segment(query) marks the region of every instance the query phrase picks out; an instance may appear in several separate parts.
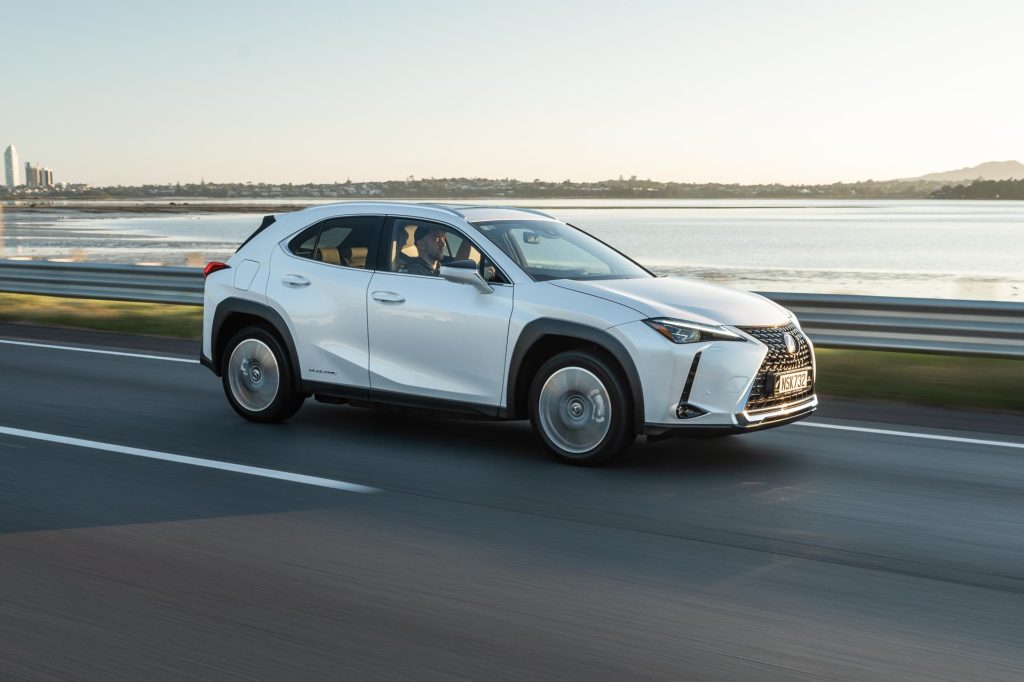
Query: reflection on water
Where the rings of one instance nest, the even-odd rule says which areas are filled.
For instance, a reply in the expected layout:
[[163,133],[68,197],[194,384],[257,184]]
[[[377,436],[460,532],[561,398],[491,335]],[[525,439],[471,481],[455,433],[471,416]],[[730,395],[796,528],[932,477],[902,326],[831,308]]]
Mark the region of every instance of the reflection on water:
[[1006,279],[998,277],[968,276],[954,276],[941,273],[913,273],[797,270],[754,270],[741,268],[655,267],[650,268],[659,274],[693,277],[743,289],[764,292],[790,292],[846,294],[975,300],[1024,301],[1024,278]]
[[[600,208],[562,200],[548,212],[587,230],[661,274],[680,274],[760,291],[795,291],[1024,301],[1024,202],[853,201],[723,201],[641,202],[613,201]],[[0,206],[0,256],[199,266],[209,260],[228,258],[261,221],[262,213],[195,214],[85,213],[57,207],[47,212],[6,212]]]

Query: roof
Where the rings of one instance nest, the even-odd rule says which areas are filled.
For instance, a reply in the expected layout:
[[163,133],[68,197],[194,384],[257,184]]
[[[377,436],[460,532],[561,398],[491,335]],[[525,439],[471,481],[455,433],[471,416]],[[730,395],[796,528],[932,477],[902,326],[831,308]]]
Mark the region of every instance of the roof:
[[469,222],[486,222],[504,220],[544,219],[553,220],[552,216],[535,209],[500,206],[458,205],[443,205],[456,212]]
[[542,219],[554,220],[553,217],[535,209],[498,206],[484,206],[465,204],[434,203],[370,200],[356,200],[354,201],[312,206],[304,209],[303,213],[322,213],[329,214],[340,207],[356,212],[389,213],[408,213],[413,212],[440,215],[446,214],[458,216],[470,222],[505,220]]

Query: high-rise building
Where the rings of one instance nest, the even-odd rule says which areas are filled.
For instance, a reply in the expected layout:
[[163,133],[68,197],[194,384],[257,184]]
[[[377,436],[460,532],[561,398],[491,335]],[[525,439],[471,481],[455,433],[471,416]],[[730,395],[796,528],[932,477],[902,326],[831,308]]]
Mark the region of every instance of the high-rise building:
[[55,186],[54,177],[54,173],[52,169],[43,167],[39,165],[34,166],[30,163],[26,161],[24,170],[25,174],[25,185],[29,188],[51,188]]
[[14,146],[11,145],[6,148],[4,155],[6,187],[12,188],[22,184],[19,175],[19,162],[17,152]]
[[40,186],[40,176],[38,167],[33,167],[30,162],[26,162],[25,167],[25,185],[30,188],[36,188]]

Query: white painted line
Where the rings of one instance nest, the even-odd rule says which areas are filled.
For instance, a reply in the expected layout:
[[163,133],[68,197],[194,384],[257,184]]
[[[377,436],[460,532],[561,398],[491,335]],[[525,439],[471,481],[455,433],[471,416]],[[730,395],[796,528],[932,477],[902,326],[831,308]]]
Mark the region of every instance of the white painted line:
[[148,359],[194,364],[198,364],[198,359],[182,358],[167,356],[142,354],[80,347],[67,346],[0,339],[0,344],[34,347],[50,349],[73,351]]
[[348,482],[219,461],[192,457],[150,450],[81,439],[0,426],[0,434],[116,453],[232,472],[352,492],[365,493],[379,492],[374,488]]
[[848,426],[804,421],[793,424],[799,426],[832,429],[904,437],[962,443],[991,446],[1024,449],[1024,443],[1019,443],[968,438],[912,432],[862,427]]

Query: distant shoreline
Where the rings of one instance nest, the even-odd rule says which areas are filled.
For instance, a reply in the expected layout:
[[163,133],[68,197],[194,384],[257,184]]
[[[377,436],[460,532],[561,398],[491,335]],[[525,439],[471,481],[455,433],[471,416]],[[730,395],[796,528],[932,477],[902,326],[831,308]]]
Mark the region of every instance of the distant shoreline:
[[293,184],[212,182],[96,187],[81,182],[44,187],[0,187],[0,201],[29,202],[69,201],[74,202],[108,201],[175,202],[195,199],[250,201],[269,204],[299,202],[322,203],[324,199],[347,200],[395,198],[413,201],[428,201],[443,197],[462,202],[474,202],[482,199],[518,202],[550,201],[727,200],[844,200],[971,199],[1024,200],[1024,179],[988,180],[977,179],[954,184],[921,178],[915,179],[786,185],[776,183],[756,184],[694,183],[666,182],[632,177],[590,182],[499,179],[477,178],[436,178],[416,179],[411,176],[404,180]]
[[34,202],[28,205],[0,205],[0,213],[64,213],[68,212],[95,213],[193,214],[200,213],[258,213],[275,214],[300,210],[318,204],[286,204],[276,205],[242,204],[165,203],[155,204],[101,204],[86,202],[63,204],[46,204]]
[[[695,202],[689,205],[638,205],[627,199],[615,204],[551,204],[528,200],[518,201],[512,198],[490,197],[450,199],[414,200],[407,198],[340,199],[336,201],[325,201],[299,197],[289,198],[280,203],[218,203],[218,199],[192,197],[184,200],[154,202],[125,200],[84,200],[0,201],[0,213],[61,213],[74,212],[103,214],[116,213],[185,215],[207,213],[229,213],[278,214],[337,203],[354,203],[376,201],[388,201],[412,204],[425,204],[476,205],[480,202],[495,206],[513,206],[546,210],[729,210],[812,209],[819,202],[833,208],[869,208],[861,202],[896,203],[926,200],[922,199],[890,198],[854,199],[852,204],[850,198],[777,199],[778,204],[755,199],[690,199],[664,200]],[[796,205],[791,201],[808,201],[816,204]],[[758,201],[750,204],[735,205],[743,201]],[[731,202],[722,206],[717,202]],[[645,199],[631,200],[639,203]]]

